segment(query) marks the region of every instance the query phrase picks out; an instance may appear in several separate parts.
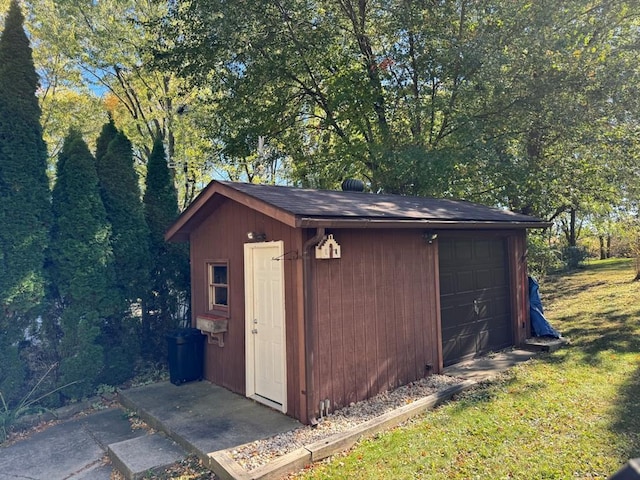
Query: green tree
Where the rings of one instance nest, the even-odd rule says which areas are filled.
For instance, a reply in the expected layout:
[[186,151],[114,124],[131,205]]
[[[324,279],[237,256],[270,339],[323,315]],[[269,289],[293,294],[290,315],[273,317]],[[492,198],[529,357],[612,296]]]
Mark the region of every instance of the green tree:
[[111,242],[115,275],[115,285],[122,301],[123,309],[104,321],[100,340],[105,352],[105,371],[101,378],[101,383],[116,385],[129,378],[133,372],[131,365],[135,363],[138,352],[139,320],[132,316],[132,305],[138,304],[147,292],[149,276],[148,266],[150,259],[148,248],[149,231],[144,216],[138,176],[135,171],[131,143],[124,134],[116,129],[112,119],[103,128],[96,147],[96,162],[101,196],[112,231]]
[[0,360],[3,366],[0,376],[0,390],[11,400],[21,385],[24,371],[17,354],[18,342],[24,339],[25,330],[38,312],[44,293],[44,258],[51,216],[50,205],[50,194],[46,170],[47,153],[40,124],[41,113],[36,96],[38,77],[34,68],[31,49],[23,27],[24,20],[17,1],[13,0],[10,5],[0,40],[0,226],[0,325]]
[[138,176],[135,171],[131,143],[122,132],[117,132],[110,142],[104,155],[100,155],[105,137],[110,135],[112,122],[105,126],[97,144],[97,167],[101,196],[112,230],[112,244],[117,283],[125,299],[130,303],[140,301],[147,287],[149,254],[147,244],[144,240],[148,237],[149,233],[144,214]]
[[[196,101],[198,90],[190,87],[173,72],[161,69],[152,63],[150,52],[161,32],[151,28],[166,14],[167,4],[160,2],[147,2],[136,0],[108,0],[90,3],[73,0],[56,0],[51,15],[55,16],[55,21],[72,24],[75,31],[75,39],[69,39],[68,31],[48,29],[42,31],[54,50],[61,50],[66,61],[70,63],[76,71],[83,72],[79,81],[93,85],[103,92],[104,103],[119,127],[134,144],[134,155],[142,166],[147,162],[154,138],[160,135],[165,139],[168,159],[173,164],[180,163],[181,168],[176,170],[181,190],[182,204],[186,206],[195,195],[195,179],[203,158],[199,153],[201,135],[190,134],[195,128],[188,115],[178,119],[178,113],[184,111],[187,105]],[[177,143],[177,137],[187,137],[187,142]],[[82,18],[84,22],[77,22],[76,18]],[[46,3],[51,0],[39,0]]]
[[164,335],[167,331],[178,326],[180,322],[188,318],[187,311],[189,304],[189,254],[187,246],[180,244],[170,244],[164,240],[164,233],[177,217],[179,211],[176,191],[171,173],[168,167],[162,138],[156,138],[147,166],[146,187],[143,199],[145,218],[150,231],[149,249],[151,257],[150,266],[150,290],[144,301],[144,311],[142,345],[148,355],[164,358],[166,347]]
[[[37,0],[21,3],[25,14],[25,26],[32,44],[37,46],[33,51],[33,58],[36,69],[41,81],[41,87],[37,93],[42,111],[41,120],[43,135],[48,147],[50,171],[54,172],[56,159],[65,138],[71,128],[81,131],[86,139],[93,143],[105,118],[103,101],[87,83],[81,66],[76,64],[68,53],[72,51],[77,51],[83,38],[82,24],[59,14],[57,0]],[[0,12],[9,5],[9,0],[0,0]]]
[[43,128],[44,138],[48,148],[48,161],[50,177],[53,177],[57,156],[61,149],[68,132],[73,129],[82,133],[88,144],[94,144],[101,127],[105,120],[103,101],[90,92],[83,92],[81,88],[73,86],[57,85],[46,91],[40,92],[39,97],[43,114],[41,123]]
[[374,190],[422,194],[454,194],[461,190],[454,182],[462,171],[471,178],[475,172],[473,121],[502,115],[503,109],[497,100],[483,105],[477,84],[500,67],[484,58],[499,41],[501,32],[495,30],[496,19],[485,15],[485,6],[475,2],[409,2],[301,1],[256,2],[239,9],[225,2],[203,2],[196,0],[178,5],[171,22],[173,40],[157,57],[178,65],[180,71],[220,90],[215,100],[225,118],[232,120],[227,127],[238,144],[247,143],[244,139],[261,135],[284,145],[284,154],[292,159],[294,177],[306,184],[329,187],[337,184],[346,176],[355,175],[367,177]]
[[[137,169],[142,175],[155,135],[166,137],[168,159],[176,168],[181,205],[186,207],[209,176],[213,166],[204,153],[210,142],[196,121],[197,115],[178,115],[189,107],[205,102],[198,89],[191,88],[174,73],[157,68],[151,61],[150,46],[157,42],[157,34],[150,28],[166,11],[167,6],[161,2],[145,2],[137,0],[108,0],[88,3],[75,0],[35,0],[24,4],[30,37],[38,44],[34,60],[43,82],[39,95],[43,112],[42,122],[52,165],[70,127],[81,131],[89,144],[93,144],[105,119],[104,111],[109,110],[118,126],[132,142]],[[0,10],[7,4],[9,0],[0,0]]]
[[[488,185],[503,193],[503,203],[518,211],[531,213],[553,219],[565,212],[584,210],[585,206],[597,203],[610,204],[621,199],[617,182],[612,181],[620,158],[612,152],[608,141],[620,120],[620,106],[632,100],[624,85],[638,75],[627,63],[632,46],[637,40],[637,30],[627,2],[606,2],[592,5],[582,1],[570,1],[557,8],[541,3],[535,3],[504,16],[512,31],[518,25],[535,25],[510,39],[500,50],[503,57],[504,75],[496,78],[496,85],[516,102],[502,121],[490,125],[488,138],[498,139],[490,144],[497,149],[496,161],[487,168],[494,174],[495,183]],[[575,238],[576,224],[570,220],[566,224],[569,238]]]
[[53,191],[53,205],[54,221],[51,235],[49,269],[52,286],[52,300],[61,313],[59,319],[52,317],[46,320],[58,324],[48,328],[53,331],[58,327],[61,337],[59,347],[61,384],[81,380],[64,392],[69,396],[78,398],[90,393],[95,386],[104,366],[103,349],[98,340],[105,320],[122,311],[122,303],[114,287],[113,257],[111,243],[111,230],[100,194],[95,161],[79,132],[71,131],[66,139],[58,160],[55,185]]
[[109,114],[109,121],[103,125],[99,136],[96,141],[95,158],[96,158],[98,173],[100,178],[100,167],[104,157],[107,153],[109,145],[115,138],[118,134],[118,130],[113,119]]
[[212,130],[235,162],[246,157],[258,135],[283,146],[283,155],[292,159],[294,179],[307,184],[333,188],[344,176],[357,175],[367,178],[373,189],[400,193],[463,197],[552,218],[605,192],[610,166],[593,140],[610,127],[613,114],[620,104],[636,103],[633,89],[622,85],[636,85],[638,28],[634,2],[618,1],[596,3],[580,0],[559,3],[473,2],[462,0],[449,2],[284,0],[251,2],[240,8],[224,0],[178,2],[163,26],[165,44],[159,43],[157,58],[193,80],[214,90],[213,101],[225,125]]

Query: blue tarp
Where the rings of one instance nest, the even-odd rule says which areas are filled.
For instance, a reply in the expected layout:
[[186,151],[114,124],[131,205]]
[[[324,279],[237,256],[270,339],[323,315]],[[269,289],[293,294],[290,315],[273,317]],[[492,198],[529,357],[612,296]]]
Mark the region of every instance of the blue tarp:
[[535,279],[529,276],[529,290],[530,314],[532,333],[534,336],[543,337],[543,336],[556,338],[560,338],[561,335],[554,329],[551,326],[545,317],[543,308],[539,293],[539,285]]

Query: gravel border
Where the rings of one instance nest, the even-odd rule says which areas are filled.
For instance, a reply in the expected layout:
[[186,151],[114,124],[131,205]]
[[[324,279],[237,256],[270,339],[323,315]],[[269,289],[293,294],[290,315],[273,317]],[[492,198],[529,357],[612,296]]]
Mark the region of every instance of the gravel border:
[[463,378],[444,375],[430,375],[429,377],[412,382],[395,390],[381,393],[369,399],[351,404],[324,417],[316,427],[305,425],[291,431],[243,445],[228,452],[236,463],[249,472],[270,462],[275,459],[309,444],[325,439],[337,433],[341,433],[381,415],[463,382]]

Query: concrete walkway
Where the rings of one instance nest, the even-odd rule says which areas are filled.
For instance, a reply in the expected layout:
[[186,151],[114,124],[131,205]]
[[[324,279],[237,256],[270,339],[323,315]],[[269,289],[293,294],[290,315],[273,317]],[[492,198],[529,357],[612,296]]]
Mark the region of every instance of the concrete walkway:
[[0,480],[13,479],[56,480],[66,479],[109,480],[112,468],[106,461],[107,445],[144,435],[145,430],[133,430],[124,410],[116,407],[80,418],[64,422],[48,428],[6,448],[0,448]]
[[237,446],[299,427],[298,422],[271,409],[205,381],[175,386],[168,381],[119,392],[119,400],[124,407],[135,411],[153,430],[133,429],[123,408],[114,408],[58,424],[6,448],[0,448],[0,480],[16,479],[53,480],[79,479],[108,480],[114,467],[129,479],[143,478],[146,472],[161,469],[193,453],[205,461],[222,478],[273,478],[283,473],[301,468],[308,464],[347,448],[361,438],[397,424],[448,399],[454,394],[533,356],[529,351],[513,350],[446,368],[445,373],[466,378],[464,384],[413,403],[353,429],[304,448],[276,461],[257,472],[244,472],[231,458],[229,451]]
[[489,379],[517,364],[530,359],[537,354],[533,351],[516,349],[514,350],[506,351],[450,366],[445,368],[443,373],[446,375],[454,376],[478,382]]
[[299,427],[299,422],[266,407],[207,382],[185,383],[178,387],[168,382],[164,382],[119,392],[120,401],[125,407],[135,411],[152,427],[152,431],[132,428],[126,412],[123,408],[113,408],[58,424],[5,448],[0,448],[0,480],[17,479],[48,480],[109,480],[113,468],[124,474],[126,478],[142,478],[146,472],[159,470],[180,460],[193,453],[206,460],[209,453],[239,445]]
[[[167,435],[188,453],[195,454],[207,462],[210,453],[234,447],[291,430],[300,426],[299,422],[274,410],[208,382],[203,381],[183,384],[178,387],[168,382],[164,382],[119,392],[120,402],[126,407],[137,412],[140,417],[153,428]],[[110,455],[116,467],[130,479],[147,470],[136,465],[137,459],[144,457],[147,450],[149,437],[145,437],[110,447]],[[171,448],[167,442],[166,448]],[[171,464],[174,460],[165,463]]]

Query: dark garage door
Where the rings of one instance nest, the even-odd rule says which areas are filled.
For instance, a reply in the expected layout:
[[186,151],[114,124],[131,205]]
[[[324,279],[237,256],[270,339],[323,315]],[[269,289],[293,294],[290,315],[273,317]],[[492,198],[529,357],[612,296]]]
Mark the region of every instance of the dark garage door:
[[439,242],[440,288],[443,353],[444,366],[451,365],[484,353],[513,345],[510,313],[510,298],[508,269],[506,258],[506,242],[502,238],[482,239],[441,238]]

